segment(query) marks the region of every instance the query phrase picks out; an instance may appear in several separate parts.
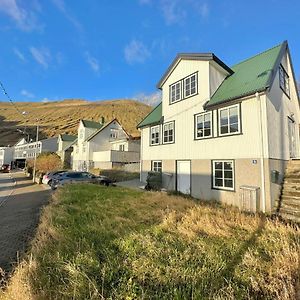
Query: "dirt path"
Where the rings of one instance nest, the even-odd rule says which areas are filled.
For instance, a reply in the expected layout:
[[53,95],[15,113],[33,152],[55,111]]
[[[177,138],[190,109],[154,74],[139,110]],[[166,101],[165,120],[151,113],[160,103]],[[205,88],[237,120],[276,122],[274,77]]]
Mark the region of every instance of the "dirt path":
[[[18,259],[26,250],[38,224],[41,207],[46,204],[49,198],[50,192],[49,190],[45,190],[42,186],[35,185],[21,173],[16,173],[12,175],[18,184],[12,185],[8,178],[0,178],[0,183],[2,180],[2,190],[6,188],[6,195],[10,195],[2,204],[0,207],[0,267],[6,274],[10,272]],[[3,188],[3,180],[7,180],[7,185]]]

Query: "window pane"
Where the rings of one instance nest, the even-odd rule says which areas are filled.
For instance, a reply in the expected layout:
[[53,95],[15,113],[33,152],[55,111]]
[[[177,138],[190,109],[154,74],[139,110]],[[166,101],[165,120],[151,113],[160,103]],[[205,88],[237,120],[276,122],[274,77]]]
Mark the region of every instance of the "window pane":
[[226,125],[227,126],[222,126],[221,129],[221,134],[225,134],[228,133],[228,126]]
[[204,132],[204,136],[210,136],[211,134],[211,130],[209,129],[205,129]]
[[231,180],[225,179],[225,181],[224,179],[225,187],[232,188],[233,188],[233,181]]
[[224,172],[224,178],[228,179],[232,179],[232,171],[226,170]]
[[224,186],[223,185],[223,180],[221,179],[216,179],[215,177],[215,186],[220,187]]
[[222,170],[216,170],[215,173],[215,177],[218,178],[222,178],[223,176],[223,174]]
[[224,162],[224,169],[231,170],[232,170],[232,163],[230,162]]
[[215,165],[215,169],[222,170],[223,166],[223,163],[221,162],[216,162],[214,163]]
[[236,124],[230,124],[230,132],[238,132],[238,123],[234,123]]

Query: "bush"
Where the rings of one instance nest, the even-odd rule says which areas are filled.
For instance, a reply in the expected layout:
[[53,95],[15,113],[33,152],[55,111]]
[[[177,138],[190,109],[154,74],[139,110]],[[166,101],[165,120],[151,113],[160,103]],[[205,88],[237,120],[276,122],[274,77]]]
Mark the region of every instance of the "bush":
[[[39,174],[44,174],[50,171],[57,170],[62,168],[62,163],[60,158],[56,153],[48,152],[43,152],[37,157],[36,162],[36,173]],[[34,166],[34,161],[34,159],[27,160],[27,172],[32,174]]]

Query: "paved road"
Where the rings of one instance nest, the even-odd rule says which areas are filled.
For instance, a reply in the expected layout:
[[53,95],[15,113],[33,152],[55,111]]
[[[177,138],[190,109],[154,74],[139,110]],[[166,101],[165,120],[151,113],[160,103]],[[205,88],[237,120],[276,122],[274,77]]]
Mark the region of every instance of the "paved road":
[[[35,185],[21,173],[13,173],[11,179],[8,174],[1,174],[0,179],[0,269],[4,270],[6,274],[12,271],[14,265],[26,250],[38,224],[41,207],[46,204],[49,198],[50,191],[45,189],[41,186]],[[1,274],[0,276],[0,283],[1,281]]]

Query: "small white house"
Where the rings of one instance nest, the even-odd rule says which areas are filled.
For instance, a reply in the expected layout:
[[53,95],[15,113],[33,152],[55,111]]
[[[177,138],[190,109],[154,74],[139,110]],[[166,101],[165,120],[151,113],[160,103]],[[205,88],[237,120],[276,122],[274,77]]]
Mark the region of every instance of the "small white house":
[[140,138],[134,138],[126,132],[117,119],[114,119],[106,124],[105,124],[88,121],[81,121],[78,130],[78,137],[73,146],[73,170],[89,170],[92,168],[109,169],[135,163],[135,164],[139,164],[140,156]]
[[73,147],[72,147],[75,142],[77,138],[76,136],[65,134],[59,134],[57,141],[58,145],[58,148],[57,153],[60,157],[65,168],[69,168],[71,165],[71,156],[73,149]]
[[178,54],[157,85],[162,92],[162,101],[138,126],[141,131],[141,180],[145,182],[149,170],[162,172],[163,187],[181,192],[203,200],[215,200],[241,207],[247,202],[255,206],[255,210],[270,212],[280,193],[282,181],[288,161],[300,156],[299,133],[300,114],[299,101],[291,58],[287,42],[279,45],[247,59],[233,66],[229,67],[212,53],[192,53]]

